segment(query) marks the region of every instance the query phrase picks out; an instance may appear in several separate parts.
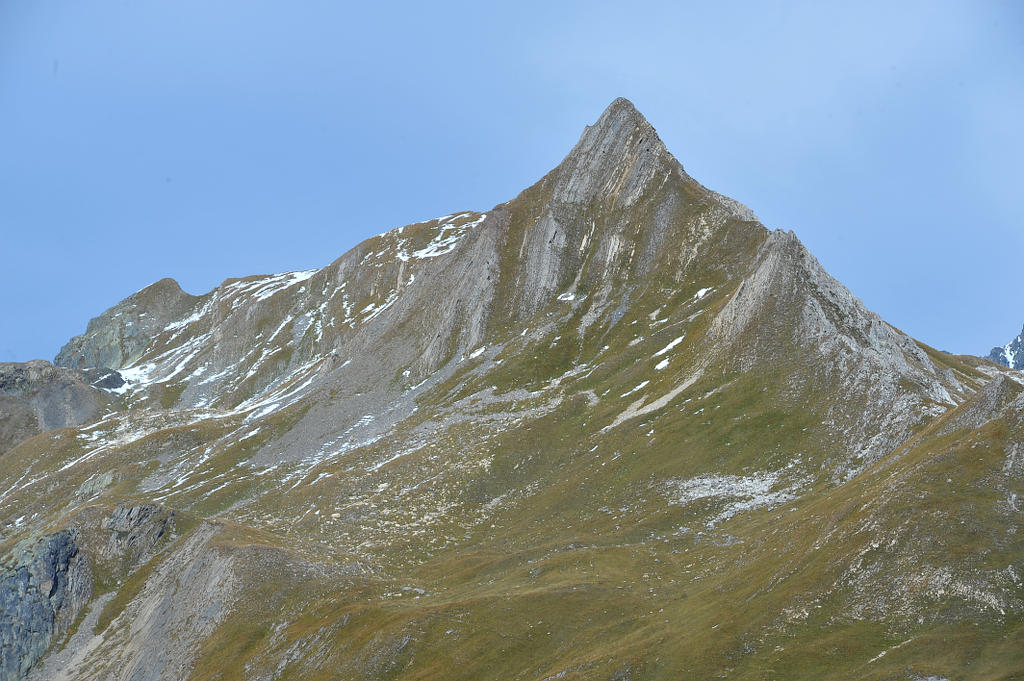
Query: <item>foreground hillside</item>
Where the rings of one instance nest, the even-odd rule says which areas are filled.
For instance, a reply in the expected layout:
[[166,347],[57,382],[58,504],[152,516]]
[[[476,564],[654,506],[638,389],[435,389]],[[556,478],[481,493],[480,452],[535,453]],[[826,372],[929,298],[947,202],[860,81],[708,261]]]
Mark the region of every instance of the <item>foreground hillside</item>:
[[163,279],[110,309],[60,351],[54,368],[95,411],[43,427],[27,415],[61,398],[31,382],[5,393],[22,418],[0,457],[0,646],[0,679],[804,679],[1012,679],[1024,668],[1024,538],[1018,534],[1024,490],[1024,388],[1020,374],[979,359],[938,353],[883,321],[826,272],[792,233],[767,230],[748,209],[692,180],[629,101],[615,100],[559,166],[519,196],[484,213],[462,212],[369,238],[324,269],[230,280],[203,296],[192,296]]

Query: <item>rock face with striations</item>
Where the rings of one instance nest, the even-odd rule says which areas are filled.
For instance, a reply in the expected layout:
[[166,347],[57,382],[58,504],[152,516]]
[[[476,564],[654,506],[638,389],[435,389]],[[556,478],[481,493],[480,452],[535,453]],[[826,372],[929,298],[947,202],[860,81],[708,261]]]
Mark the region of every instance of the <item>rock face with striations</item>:
[[0,681],[15,681],[21,679],[50,646],[51,642],[67,631],[91,594],[92,584],[88,566],[76,543],[76,532],[65,530],[44,537],[29,545],[15,548],[13,565],[0,573],[0,675]]
[[[450,679],[513,678],[762,678],[769,668],[777,678],[965,678],[984,668],[994,680],[1019,672],[1017,634],[1024,629],[1024,553],[1017,534],[1024,487],[1024,411],[1020,375],[977,358],[951,356],[914,340],[881,319],[824,270],[793,233],[767,229],[745,206],[704,187],[687,174],[632,103],[618,98],[581,136],[562,163],[517,196],[484,212],[465,211],[395,229],[366,240],[321,269],[232,279],[197,297],[164,279],[98,316],[56,358],[63,367],[106,367],[119,399],[102,419],[0,456],[0,549],[72,524],[106,594],[92,600],[76,635],[33,665],[38,678],[99,679],[335,678]],[[21,650],[41,650],[41,639],[22,636]]]

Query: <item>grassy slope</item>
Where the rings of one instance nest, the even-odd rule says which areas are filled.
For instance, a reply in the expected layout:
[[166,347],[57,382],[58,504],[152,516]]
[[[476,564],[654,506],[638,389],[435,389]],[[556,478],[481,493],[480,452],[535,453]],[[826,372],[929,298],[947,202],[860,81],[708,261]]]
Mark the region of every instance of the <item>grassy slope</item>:
[[[901,678],[910,672],[961,678],[1012,678],[1019,667],[1020,610],[1003,617],[954,593],[944,596],[911,589],[903,600],[866,607],[851,568],[863,551],[873,563],[874,593],[884,593],[887,580],[923,573],[929,565],[959,565],[969,556],[987,555],[994,571],[1021,560],[1023,546],[1012,538],[1012,519],[999,515],[985,481],[1000,469],[1007,433],[996,422],[977,432],[936,439],[923,434],[911,450],[839,488],[814,478],[836,447],[816,429],[823,413],[779,406],[794,401],[777,393],[785,382],[778,373],[711,371],[666,409],[602,435],[599,431],[628,400],[613,398],[650,370],[629,371],[660,337],[604,361],[599,370],[577,380],[572,391],[613,392],[591,409],[579,395],[548,415],[486,438],[489,465],[462,482],[459,501],[471,508],[513,490],[533,490],[459,537],[457,545],[427,552],[417,538],[399,537],[383,553],[391,558],[384,581],[368,592],[321,594],[307,602],[312,612],[288,627],[286,640],[328,651],[314,661],[300,658],[285,668],[293,678],[437,678],[522,678],[607,678],[626,669],[635,678],[707,678],[727,671],[732,678]],[[698,529],[720,509],[713,502],[673,505],[660,482],[709,471],[737,474],[780,469],[796,459],[811,493],[792,503],[739,515],[707,532]],[[506,361],[484,379],[459,373],[436,393],[450,400],[492,383],[501,390],[542,385],[594,350],[585,338],[559,344],[538,364],[530,352],[508,352]],[[267,651],[259,645],[252,612],[239,614],[214,646],[237,639],[255,642],[244,653],[257,668]],[[455,451],[481,446],[478,433],[453,431],[438,446]],[[976,442],[987,443],[976,466],[956,465],[958,453]],[[197,668],[197,678],[214,678],[227,672],[212,656]],[[634,326],[628,317],[601,341],[626,341]],[[958,358],[933,353],[933,360],[973,374]],[[879,537],[896,538],[896,545],[879,550],[871,547]],[[428,552],[433,559],[409,566],[405,559]],[[401,480],[405,464],[395,464],[390,477]],[[799,405],[821,395],[799,395]]]
[[[577,409],[571,405],[494,444],[495,457],[485,483],[503,490],[516,483],[509,471],[530,451],[544,451],[525,477],[557,481],[516,507],[493,517],[492,527],[480,527],[461,545],[413,568],[390,570],[386,581],[368,592],[319,593],[307,601],[293,588],[284,602],[304,601],[310,610],[287,629],[287,641],[326,640],[324,658],[295,660],[283,678],[438,678],[528,678],[540,678],[569,670],[563,678],[607,678],[620,669],[631,669],[635,678],[708,678],[728,670],[730,678],[904,678],[908,672],[960,678],[1013,678],[1020,666],[1020,610],[1003,615],[961,597],[910,591],[909,606],[895,601],[856,617],[860,602],[856,583],[846,576],[857,554],[878,568],[879,581],[917,574],[927,565],[957,565],[967,557],[981,557],[991,571],[1019,562],[1024,548],[1015,536],[1013,518],[999,514],[986,483],[1002,466],[1000,445],[1007,435],[1005,424],[995,422],[978,431],[921,443],[898,461],[868,473],[842,488],[819,490],[797,502],[736,517],[703,536],[679,530],[698,521],[704,509],[670,505],[647,481],[709,465],[707,449],[678,438],[671,447],[653,444],[629,458],[591,455],[570,435],[581,427]],[[265,610],[239,613],[212,647],[238,640],[255,641],[243,654],[257,665],[263,652],[256,630]],[[237,678],[211,655],[197,670],[196,678]],[[740,385],[722,392],[722,421],[737,413],[726,396],[751,394]],[[871,548],[878,537],[896,539],[895,545]],[[739,403],[748,414],[759,406],[744,398]],[[782,428],[774,444],[783,448],[789,440]],[[752,419],[751,431],[764,434],[764,424]],[[612,515],[601,508],[627,509]],[[427,594],[401,589],[409,584]],[[709,427],[695,422],[691,432]]]

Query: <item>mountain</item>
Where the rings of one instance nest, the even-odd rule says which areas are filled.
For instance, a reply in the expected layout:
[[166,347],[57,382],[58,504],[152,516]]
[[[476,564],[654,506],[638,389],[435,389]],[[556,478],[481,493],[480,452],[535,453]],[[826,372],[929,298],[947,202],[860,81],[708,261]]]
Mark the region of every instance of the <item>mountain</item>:
[[1003,346],[993,348],[989,354],[988,359],[996,363],[1013,369],[1024,370],[1024,330],[1015,339]]
[[164,279],[103,313],[59,352],[56,369],[77,376],[103,371],[107,403],[88,421],[39,428],[0,455],[0,646],[0,679],[398,679],[1013,678],[1020,672],[1024,622],[1024,539],[1018,533],[1024,484],[1024,401],[1018,374],[978,358],[945,354],[912,339],[874,314],[828,273],[790,232],[768,230],[750,210],[693,180],[630,102],[615,100],[557,167],[507,203],[405,226],[364,241],[323,269],[234,279],[199,297]]

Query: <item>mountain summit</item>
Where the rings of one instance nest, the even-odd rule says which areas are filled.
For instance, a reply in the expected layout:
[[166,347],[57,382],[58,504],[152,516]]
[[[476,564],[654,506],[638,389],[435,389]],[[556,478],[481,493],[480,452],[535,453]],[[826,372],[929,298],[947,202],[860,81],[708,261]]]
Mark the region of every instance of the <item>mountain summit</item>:
[[586,128],[577,144],[556,170],[559,179],[552,200],[573,204],[588,204],[599,199],[607,208],[628,207],[638,200],[652,182],[674,172],[682,174],[682,168],[668,152],[655,130],[627,99],[618,98],[605,110],[594,125]]
[[993,348],[987,358],[996,363],[1013,369],[1024,370],[1024,329],[1020,334],[1004,346]]
[[[198,297],[163,279],[98,316],[48,364],[7,368],[0,410],[0,543],[5,560],[0,577],[0,679],[473,679],[886,678],[1010,678],[1018,672],[1024,617],[1024,547],[1017,534],[1024,483],[1024,392],[1018,374],[984,360],[934,351],[882,320],[822,268],[793,233],[765,228],[750,210],[691,179],[631,103],[619,98],[597,119],[558,166],[509,202],[400,227],[362,242],[323,269],[231,279]],[[56,386],[73,386],[65,409]]]

